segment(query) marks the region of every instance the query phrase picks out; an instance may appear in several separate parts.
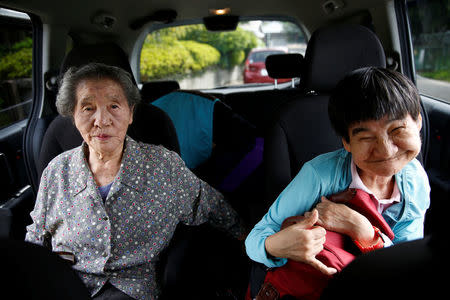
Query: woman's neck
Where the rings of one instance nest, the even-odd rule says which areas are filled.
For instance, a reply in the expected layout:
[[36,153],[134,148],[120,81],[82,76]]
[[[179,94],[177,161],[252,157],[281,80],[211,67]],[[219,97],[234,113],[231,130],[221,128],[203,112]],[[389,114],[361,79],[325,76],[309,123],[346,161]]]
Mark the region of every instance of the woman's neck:
[[94,176],[94,180],[98,186],[103,186],[111,183],[118,172],[120,168],[121,163],[123,154],[123,147],[119,147],[114,153],[101,153],[97,152],[93,149],[87,147],[87,154],[89,166]]
[[357,168],[359,176],[360,176],[361,180],[368,189],[379,199],[385,199],[390,198],[393,192],[395,181],[394,175],[389,177],[366,174]]

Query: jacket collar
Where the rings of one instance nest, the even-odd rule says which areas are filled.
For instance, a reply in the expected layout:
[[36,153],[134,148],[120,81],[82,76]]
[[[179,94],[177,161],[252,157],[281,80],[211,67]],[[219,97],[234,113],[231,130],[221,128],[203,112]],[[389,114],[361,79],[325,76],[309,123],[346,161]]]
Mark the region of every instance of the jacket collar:
[[127,136],[125,140],[125,147],[123,155],[122,160],[121,166],[117,175],[114,182],[118,181],[120,184],[125,185],[134,189],[141,192],[142,186],[139,181],[142,180],[143,166],[143,157],[142,150],[139,144],[131,138]]

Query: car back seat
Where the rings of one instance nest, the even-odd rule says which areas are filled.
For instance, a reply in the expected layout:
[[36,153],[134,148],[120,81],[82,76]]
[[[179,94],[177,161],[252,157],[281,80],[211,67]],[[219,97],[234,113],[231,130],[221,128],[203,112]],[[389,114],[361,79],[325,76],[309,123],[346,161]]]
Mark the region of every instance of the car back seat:
[[[385,67],[385,58],[384,51],[380,42],[374,33],[364,27],[356,25],[341,25],[319,29],[314,32],[307,46],[300,85],[301,94],[280,106],[272,126],[267,133],[264,154],[265,172],[264,177],[265,191],[264,200],[266,208],[270,206],[279,194],[296,175],[304,163],[320,154],[337,149],[342,146],[341,140],[335,133],[328,118],[328,100],[331,92],[339,80],[346,74],[355,69],[367,66],[374,66]],[[253,263],[251,268],[250,287],[249,292],[252,299],[257,295],[265,277],[266,269],[262,264]]]
[[[179,147],[175,129],[172,122],[165,112],[155,106],[141,103],[137,106],[134,113],[134,119],[128,130],[128,134],[133,138],[139,141],[147,143],[164,145],[167,149],[179,152]],[[64,117],[58,115],[50,124],[44,136],[38,162],[38,177],[47,165],[56,155],[80,145],[82,141],[81,136],[70,118]],[[78,67],[91,62],[99,62],[119,67],[133,74],[126,55],[121,48],[114,44],[110,43],[105,44],[87,45],[77,45],[68,53],[61,67],[61,75],[71,67]]]
[[328,117],[328,100],[331,92],[339,80],[347,73],[358,68],[369,66],[385,67],[385,57],[383,47],[375,34],[367,28],[357,25],[340,25],[320,29],[314,32],[308,44],[305,56],[304,69],[301,82],[301,88],[305,91],[304,95],[286,104],[280,108],[276,121],[269,131],[266,139],[265,156],[265,181],[266,191],[265,198],[268,204],[273,202],[278,195],[300,170],[304,163],[320,154],[338,149],[342,146],[341,139],[335,134]]
[[163,96],[172,92],[180,89],[179,83],[174,80],[165,80],[163,81],[154,81],[146,82],[142,83],[142,86],[140,91],[142,100],[145,103],[151,103],[157,99]]
[[[221,99],[235,111],[257,127],[257,135],[263,138],[272,121],[275,113],[282,104],[299,97],[303,92],[297,87],[281,88],[235,92],[221,95]],[[266,58],[266,67],[269,75],[274,79],[289,78],[300,78],[303,62],[303,56],[300,54],[281,54],[279,55],[271,55]]]
[[[254,147],[260,147],[264,145],[264,137],[266,129],[272,120],[274,113],[281,104],[297,98],[302,94],[301,90],[297,87],[293,88],[292,87],[279,89],[229,93],[221,97],[222,101],[229,105],[234,112],[240,115],[256,126],[257,143]],[[264,189],[260,187],[264,184],[264,171],[263,164],[259,164],[257,168],[233,191],[232,196],[233,200],[246,207],[241,210],[246,212],[245,217],[248,225],[253,226],[261,217],[265,212],[267,208],[263,201],[264,193]],[[275,79],[284,78],[299,78],[301,73],[303,58],[300,54],[282,54],[268,57],[269,63],[266,67],[270,75]],[[241,170],[235,169],[230,175],[239,174]]]
[[[172,119],[176,129],[182,157],[195,174],[225,194],[227,199],[241,217],[245,224],[248,224],[248,201],[240,197],[246,189],[246,183],[252,178],[253,172],[242,174],[253,170],[254,165],[260,166],[262,161],[262,145],[258,148],[254,126],[235,113],[221,101],[207,94],[191,90],[178,90],[167,94],[154,101],[154,105],[164,110]],[[210,298],[228,288],[240,290],[239,285],[247,281],[247,258],[240,250],[240,244],[206,223],[201,226],[187,226],[179,223],[169,248],[160,256],[160,262],[165,268],[158,272],[162,277],[164,299],[187,298]],[[193,282],[202,282],[202,289],[197,291],[192,289]],[[253,165],[244,163],[247,156],[251,156]],[[252,148],[256,148],[256,155],[252,155]],[[235,169],[242,171],[234,174]]]
[[[196,279],[201,278],[205,280],[209,277],[210,282],[208,287],[214,292],[218,285],[227,284],[227,279],[231,277],[227,272],[222,272],[226,265],[239,263],[232,260],[236,257],[240,258],[240,249],[236,245],[237,241],[229,239],[222,233],[205,226],[194,227],[186,226],[179,226],[175,232],[172,242],[161,255],[157,265],[158,273],[158,279],[161,283],[163,294],[172,299],[171,295],[178,292],[183,296],[186,291],[180,286],[188,281],[180,274],[187,274],[188,278]],[[153,105],[141,103],[136,110],[133,123],[129,128],[129,135],[138,140],[148,143],[161,143],[167,148],[174,150],[179,153],[178,141],[173,123],[165,112]],[[43,169],[51,158],[61,152],[68,150],[81,144],[82,139],[71,119],[58,116],[52,121],[45,135],[41,152],[41,169]],[[78,66],[95,61],[117,66],[132,72],[125,54],[118,46],[111,44],[104,44],[100,45],[77,45],[68,54],[61,69],[62,73],[72,66]],[[225,253],[229,256],[228,261],[221,262],[223,268],[215,269],[213,263],[218,262]],[[196,269],[192,270],[189,263],[195,261]],[[191,290],[191,292],[202,294],[202,290]],[[117,53],[117,56],[105,54],[112,52]],[[220,274],[220,282],[215,281]],[[211,241],[215,241],[213,245],[207,244]],[[210,271],[216,274],[207,273]]]

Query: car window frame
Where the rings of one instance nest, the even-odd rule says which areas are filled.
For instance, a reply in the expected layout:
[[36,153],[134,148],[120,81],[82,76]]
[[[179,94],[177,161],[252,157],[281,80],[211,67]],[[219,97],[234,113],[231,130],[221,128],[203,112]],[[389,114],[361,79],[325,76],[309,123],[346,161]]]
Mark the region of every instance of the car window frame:
[[28,179],[33,189],[33,194],[37,196],[37,188],[38,184],[37,180],[36,159],[32,149],[36,148],[34,134],[38,120],[41,114],[44,99],[43,97],[44,93],[43,58],[44,45],[43,38],[43,24],[40,18],[34,14],[28,13],[33,26],[32,71],[32,105],[30,115],[24,132],[23,143],[24,161],[27,173]]
[[[11,15],[0,15],[0,25],[5,24],[16,27],[16,28],[26,30],[33,30],[33,27],[31,19],[27,13],[28,18],[22,17],[24,16],[18,15],[14,16],[14,13],[19,13],[24,14],[16,10],[12,10],[8,8],[0,7],[6,9],[11,10]],[[9,134],[15,128],[20,128],[20,131],[26,124],[26,120],[30,119],[31,112],[31,108],[28,115],[25,119],[14,120],[8,124],[0,128],[0,137],[3,137]],[[19,103],[24,103],[27,101],[23,101]],[[32,101],[32,96],[31,99]]]

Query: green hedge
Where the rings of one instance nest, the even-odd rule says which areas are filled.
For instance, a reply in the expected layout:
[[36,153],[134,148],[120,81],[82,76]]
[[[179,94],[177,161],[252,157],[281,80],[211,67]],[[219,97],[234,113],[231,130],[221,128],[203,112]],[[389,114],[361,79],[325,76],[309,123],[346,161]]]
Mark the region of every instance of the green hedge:
[[192,71],[198,71],[208,67],[219,63],[221,56],[219,51],[213,47],[209,45],[203,44],[193,41],[179,41],[190,53],[194,61],[194,65],[192,67]]
[[239,27],[234,31],[222,32],[213,32],[207,31],[203,25],[192,25],[182,32],[184,34],[180,36],[180,39],[187,40],[193,40],[213,46],[221,53],[221,60],[220,65],[223,67],[231,67],[242,64],[244,61],[246,56],[251,49],[264,45],[262,41],[256,37],[253,33],[245,30]]
[[158,79],[173,75],[190,74],[188,73],[196,72],[216,64],[220,61],[220,53],[213,47],[192,41],[181,41],[173,40],[169,42],[155,43],[145,43],[141,53],[141,77],[142,81],[146,81],[154,79]]
[[421,76],[429,78],[439,80],[450,82],[450,71],[446,70],[440,70],[442,71],[424,72],[418,72]]
[[144,43],[141,55],[141,79],[144,81],[165,78],[169,76],[181,77],[184,75],[203,70],[211,66],[218,65],[224,68],[229,68],[243,63],[247,54],[250,50],[264,44],[252,33],[244,30],[238,27],[236,31],[228,32],[208,32],[203,25],[187,25],[183,26],[160,29],[148,35]]

